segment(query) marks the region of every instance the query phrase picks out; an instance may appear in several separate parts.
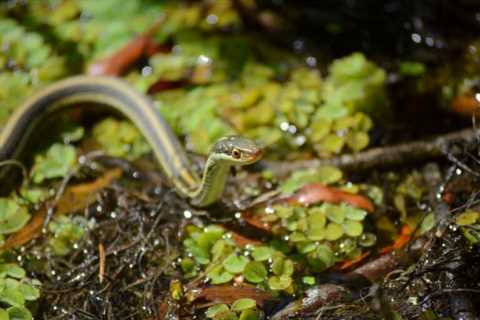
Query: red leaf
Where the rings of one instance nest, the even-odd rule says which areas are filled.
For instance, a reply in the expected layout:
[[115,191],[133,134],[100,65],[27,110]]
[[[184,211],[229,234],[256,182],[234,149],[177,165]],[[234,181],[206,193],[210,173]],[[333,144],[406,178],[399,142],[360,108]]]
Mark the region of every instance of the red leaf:
[[312,183],[304,186],[300,189],[292,196],[286,199],[289,204],[293,204],[297,203],[302,205],[307,206],[321,202],[325,202],[337,204],[340,203],[346,203],[353,206],[370,212],[374,212],[374,206],[370,200],[363,196],[351,193],[335,188],[316,183]]
[[262,306],[266,300],[270,300],[274,298],[270,293],[254,287],[246,285],[232,286],[225,285],[223,286],[213,286],[202,288],[200,294],[198,295],[196,300],[201,299],[211,302],[218,303],[225,303],[227,304],[232,303],[238,299],[245,298],[249,298],[255,300],[258,305]]

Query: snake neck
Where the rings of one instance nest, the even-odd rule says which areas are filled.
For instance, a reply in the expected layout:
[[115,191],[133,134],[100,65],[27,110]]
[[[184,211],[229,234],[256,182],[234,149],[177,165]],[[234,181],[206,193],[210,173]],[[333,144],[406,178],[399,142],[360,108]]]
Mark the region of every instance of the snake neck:
[[203,177],[199,186],[193,193],[191,202],[193,206],[203,207],[207,206],[217,201],[221,196],[223,192],[231,165],[215,158],[212,154],[207,160],[203,173]]

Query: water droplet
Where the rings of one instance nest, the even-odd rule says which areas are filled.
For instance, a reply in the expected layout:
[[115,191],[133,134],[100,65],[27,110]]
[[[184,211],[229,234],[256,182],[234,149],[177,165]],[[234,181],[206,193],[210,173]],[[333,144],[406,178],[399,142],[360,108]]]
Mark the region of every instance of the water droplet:
[[193,215],[191,211],[187,210],[186,209],[183,213],[184,217],[187,219],[193,218],[192,217]]
[[213,14],[209,14],[206,18],[207,23],[211,25],[213,25],[217,23],[218,21],[218,16]]
[[148,76],[152,74],[153,72],[153,68],[150,66],[146,66],[142,68],[141,72],[142,76]]
[[275,211],[273,207],[269,206],[268,205],[265,209],[265,213],[268,214],[274,214]]
[[411,36],[412,41],[416,43],[420,43],[422,40],[421,35],[417,33],[412,33]]
[[315,67],[317,64],[317,60],[316,58],[312,56],[308,56],[306,59],[306,61],[307,65],[311,67]]
[[207,64],[211,63],[211,59],[208,56],[201,54],[198,58],[197,60],[198,64]]

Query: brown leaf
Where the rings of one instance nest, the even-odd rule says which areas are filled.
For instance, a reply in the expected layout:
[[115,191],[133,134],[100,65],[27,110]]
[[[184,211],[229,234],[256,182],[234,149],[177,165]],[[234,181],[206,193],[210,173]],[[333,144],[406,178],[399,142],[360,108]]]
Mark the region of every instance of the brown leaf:
[[287,198],[286,201],[290,204],[300,204],[304,206],[308,206],[320,202],[325,202],[337,204],[340,203],[346,203],[353,206],[370,212],[374,212],[374,205],[369,199],[363,196],[346,192],[337,188],[331,187],[316,183],[312,183],[304,186],[292,196]]
[[131,66],[141,58],[147,56],[147,57],[157,52],[165,50],[168,47],[156,45],[152,38],[153,35],[158,29],[164,21],[164,16],[161,16],[154,24],[154,25],[145,32],[132,40],[110,56],[94,63],[89,67],[87,73],[91,75],[104,75],[119,76],[126,72]]
[[[55,206],[54,215],[60,215],[80,210],[86,207],[95,201],[97,192],[110,184],[114,180],[118,178],[122,175],[122,171],[119,169],[112,169],[101,176],[94,181],[73,186],[67,188]],[[33,214],[33,216],[29,223],[20,230],[7,238],[4,244],[0,249],[7,249],[23,245],[36,237],[41,233],[42,227],[46,217],[47,211],[47,205],[43,204],[39,210]]]
[[210,302],[219,303],[224,303],[228,304],[232,303],[238,299],[245,298],[249,298],[255,300],[259,306],[263,306],[265,301],[273,299],[273,296],[269,293],[260,289],[248,285],[230,286],[226,285],[222,286],[213,286],[202,288],[200,293],[196,298],[196,300],[202,299]]

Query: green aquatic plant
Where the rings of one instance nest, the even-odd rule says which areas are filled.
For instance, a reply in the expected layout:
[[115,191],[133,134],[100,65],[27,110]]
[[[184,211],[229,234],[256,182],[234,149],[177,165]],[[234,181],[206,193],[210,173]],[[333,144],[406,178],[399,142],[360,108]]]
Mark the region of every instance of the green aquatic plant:
[[64,177],[73,167],[76,162],[76,150],[74,146],[58,143],[54,143],[43,153],[36,155],[34,163],[31,172],[33,181],[38,184],[46,180]]
[[180,261],[179,265],[186,276],[191,277],[197,276],[201,270],[205,270],[207,279],[214,285],[230,283],[236,276],[242,276],[247,283],[265,287],[273,291],[282,291],[293,292],[293,276],[295,263],[283,253],[270,246],[250,246],[246,248],[239,248],[232,239],[230,234],[218,226],[212,225],[202,229],[190,225],[188,231],[189,236],[183,241],[186,254]]
[[88,225],[86,219],[80,216],[68,217],[70,216],[60,216],[49,223],[48,228],[51,233],[48,243],[54,254],[58,256],[63,256],[69,254],[74,247],[81,241]]
[[101,148],[108,154],[113,156],[126,158],[132,160],[133,160],[143,155],[151,150],[150,146],[146,141],[140,132],[134,125],[127,121],[114,119],[115,118],[107,118],[96,124],[92,130],[92,134],[95,140],[99,143]]
[[224,304],[217,304],[209,307],[205,313],[205,316],[210,319],[219,320],[260,320],[261,316],[260,312],[256,309],[256,301],[252,299],[247,298],[243,298],[235,301],[230,305]]
[[41,283],[37,280],[28,278],[24,269],[14,263],[0,263],[0,300],[1,304],[0,311],[0,319],[23,320],[29,320],[33,319],[32,315],[28,308],[29,304],[39,298],[40,294],[39,287]]

